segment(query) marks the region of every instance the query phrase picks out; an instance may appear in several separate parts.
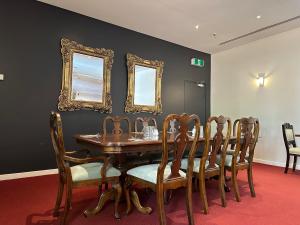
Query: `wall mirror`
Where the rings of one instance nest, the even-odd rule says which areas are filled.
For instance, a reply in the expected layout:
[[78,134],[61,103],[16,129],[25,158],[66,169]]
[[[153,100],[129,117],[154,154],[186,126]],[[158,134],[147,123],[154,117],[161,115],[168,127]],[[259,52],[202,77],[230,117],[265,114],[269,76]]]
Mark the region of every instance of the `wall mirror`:
[[62,38],[61,42],[61,50],[63,61],[63,72],[62,89],[59,98],[59,102],[58,106],[59,110],[64,111],[68,110],[70,111],[82,109],[89,109],[102,112],[112,112],[112,104],[110,92],[110,78],[114,52],[103,48],[92,48],[84,46],[74,41]]
[[139,57],[135,55],[127,53],[127,57],[128,77],[128,91],[126,104],[125,108],[125,112],[130,112],[134,113],[139,112],[148,112],[152,113],[157,114],[162,112],[161,93],[161,83],[164,63],[162,61],[154,60],[146,60]]

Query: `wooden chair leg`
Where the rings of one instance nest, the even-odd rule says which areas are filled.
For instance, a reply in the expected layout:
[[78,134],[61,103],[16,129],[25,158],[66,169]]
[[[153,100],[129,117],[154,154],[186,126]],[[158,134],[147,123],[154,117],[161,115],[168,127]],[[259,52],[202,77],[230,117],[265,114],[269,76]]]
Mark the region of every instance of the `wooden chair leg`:
[[66,188],[66,195],[65,202],[64,211],[63,215],[61,219],[60,225],[65,225],[67,220],[67,217],[69,213],[70,207],[71,209],[72,194],[72,190],[71,183],[70,185],[67,181]]
[[173,191],[174,190],[166,190],[164,193],[164,203],[167,204],[169,203],[172,197]]
[[235,168],[232,168],[231,173],[231,178],[232,182],[235,195],[236,201],[239,202],[240,202],[240,198],[239,189],[237,181],[237,172]]
[[219,188],[221,199],[221,203],[223,207],[226,207],[226,199],[225,190],[224,185],[225,187],[225,181],[224,170],[222,169],[220,169],[219,184]]
[[157,211],[159,218],[160,225],[166,225],[167,223],[166,224],[166,219],[164,205],[164,192],[162,188],[158,188],[156,192],[157,209]]
[[249,187],[251,192],[251,196],[253,197],[257,197],[256,196],[254,188],[253,178],[252,169],[252,165],[250,164],[247,170],[248,178]]
[[293,169],[294,172],[296,169],[297,160],[297,156],[295,154],[294,156]]
[[59,184],[58,189],[56,201],[54,209],[53,214],[54,217],[58,217],[59,215],[59,208],[60,208],[63,195],[64,188],[64,184],[61,178],[59,180]]
[[208,214],[208,206],[206,193],[205,182],[205,176],[201,175],[199,178],[199,190],[200,198],[203,204],[203,206],[204,214]]
[[125,182],[124,189],[126,201],[127,207],[126,212],[127,216],[131,211],[132,209],[131,202],[130,193],[131,183],[130,179],[127,177]]
[[198,178],[196,175],[194,178],[194,185],[195,191],[198,191],[198,186],[199,188],[198,183],[199,185]]
[[188,182],[186,189],[186,201],[187,213],[188,217],[189,225],[194,225],[194,221],[192,205],[192,180],[189,181],[191,182]]
[[122,192],[122,188],[120,184],[118,183],[116,184],[114,184],[113,187],[115,190],[115,197],[114,210],[114,212],[115,210],[114,215],[116,219],[120,219],[120,215],[118,209],[121,196]]
[[289,168],[290,155],[288,153],[286,161],[286,165],[284,173],[287,173]]

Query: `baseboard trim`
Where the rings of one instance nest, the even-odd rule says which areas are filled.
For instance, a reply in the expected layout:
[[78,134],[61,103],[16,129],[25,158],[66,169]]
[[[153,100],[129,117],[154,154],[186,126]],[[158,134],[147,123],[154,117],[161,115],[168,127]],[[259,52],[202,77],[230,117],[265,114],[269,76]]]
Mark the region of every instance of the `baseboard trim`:
[[[285,162],[278,162],[272,161],[261,159],[254,158],[253,161],[259,163],[269,165],[280,167],[285,167],[286,163],[285,165]],[[292,168],[293,164],[294,163],[290,163],[289,168]],[[296,165],[296,169],[300,169],[300,165]]]
[[0,175],[0,181],[7,180],[17,179],[24,178],[39,176],[49,175],[54,174],[58,174],[58,169],[51,169],[47,170],[42,170],[38,171],[24,172],[18,173],[6,174]]

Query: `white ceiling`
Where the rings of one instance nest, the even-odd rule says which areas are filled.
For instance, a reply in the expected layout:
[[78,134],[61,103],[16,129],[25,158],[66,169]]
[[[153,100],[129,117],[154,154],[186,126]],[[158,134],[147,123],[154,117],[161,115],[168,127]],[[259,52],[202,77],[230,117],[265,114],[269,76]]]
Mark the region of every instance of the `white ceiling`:
[[[250,42],[265,37],[298,27],[300,27],[300,19],[281,25],[275,27],[224,45],[219,45],[220,43],[271,25],[300,15],[300,0],[83,0],[40,0],[43,2],[114,24],[123,27],[188,47],[198,50],[210,53],[214,53]],[[261,15],[261,19],[256,18],[257,15]],[[194,29],[198,23],[199,29]],[[213,33],[218,34],[213,38]]]

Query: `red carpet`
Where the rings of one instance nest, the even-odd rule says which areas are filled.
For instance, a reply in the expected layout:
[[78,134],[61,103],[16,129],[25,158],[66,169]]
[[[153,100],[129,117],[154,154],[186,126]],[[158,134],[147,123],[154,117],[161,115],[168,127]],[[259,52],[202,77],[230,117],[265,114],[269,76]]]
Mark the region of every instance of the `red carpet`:
[[[234,200],[232,192],[227,193],[227,208],[221,208],[220,201],[216,181],[208,181],[207,183],[209,210],[209,215],[204,215],[201,211],[201,205],[198,192],[194,192],[193,196],[194,216],[196,224],[207,225],[300,225],[300,172],[284,174],[282,168],[256,164],[254,167],[254,179],[257,198],[251,198],[246,178],[246,173],[242,172],[239,173],[239,181],[242,201],[238,203]],[[58,224],[57,218],[52,218],[51,213],[56,195],[57,183],[57,175],[46,176],[0,182],[0,225],[43,225]],[[141,200],[143,204],[153,207],[154,211],[151,215],[142,215],[135,210],[128,216],[123,215],[121,220],[117,220],[113,219],[113,204],[108,203],[102,212],[96,216],[90,218],[86,218],[82,215],[82,211],[88,207],[93,207],[97,201],[96,197],[97,190],[94,188],[74,191],[72,209],[69,218],[69,224],[76,225],[157,225],[157,216],[155,208],[155,196],[153,193],[147,194],[143,192]],[[187,224],[187,219],[185,211],[185,199],[183,190],[174,191],[174,196],[169,205],[166,206],[167,222],[171,225],[183,225]],[[122,203],[120,209],[124,212],[126,204]]]

